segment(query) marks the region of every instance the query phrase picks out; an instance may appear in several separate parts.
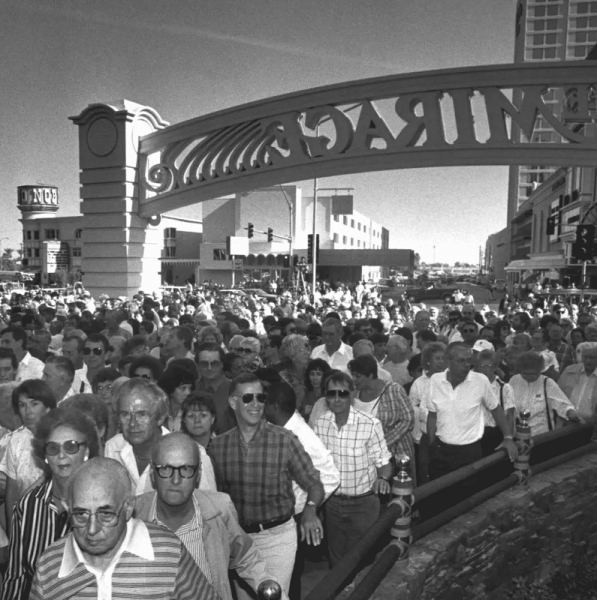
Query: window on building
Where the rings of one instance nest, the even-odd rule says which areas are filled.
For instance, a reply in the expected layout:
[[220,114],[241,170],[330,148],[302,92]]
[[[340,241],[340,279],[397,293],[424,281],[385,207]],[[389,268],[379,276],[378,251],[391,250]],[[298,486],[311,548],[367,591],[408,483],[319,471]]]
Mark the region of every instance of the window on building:
[[59,234],[59,230],[55,229],[48,229],[46,230],[45,231],[45,238],[48,240],[59,240],[60,238]]
[[176,232],[177,232],[176,228],[165,228],[164,231],[164,238],[167,239],[172,238],[176,239]]
[[361,223],[359,222],[358,221],[357,226],[358,230],[361,231]]
[[339,222],[339,215],[335,214],[337,215],[333,215],[334,221]]
[[338,233],[334,233],[333,240],[336,243],[340,242],[339,241],[339,235]]
[[351,219],[351,228],[354,228],[355,227],[355,223],[354,219]]
[[363,229],[364,233],[367,233],[367,226],[365,225],[363,225]]
[[343,236],[342,243],[345,245],[347,245],[347,236]]
[[360,249],[361,245],[361,241],[359,240],[357,240],[357,247],[359,247]]
[[348,224],[348,220],[346,216],[343,216],[343,224],[346,225]]
[[39,258],[40,256],[40,251],[37,247],[35,250],[34,248],[34,257]]
[[81,229],[76,229],[74,235],[75,239],[80,239],[82,238],[82,234],[83,230]]
[[29,248],[27,250],[26,248],[26,253],[27,257],[32,257],[32,250],[33,249]]
[[31,231],[27,231],[26,234],[26,238],[27,240],[31,240],[32,238],[32,233]]
[[72,256],[75,257],[81,257],[82,255],[82,249],[79,247],[73,247],[72,250]]
[[177,257],[176,256],[176,247],[172,246],[173,247],[166,247],[165,250],[165,256],[171,258]]
[[226,253],[225,249],[221,249],[217,248],[213,250],[213,260],[216,261],[222,261],[227,259]]
[[354,238],[351,238],[350,241],[350,245],[351,247],[354,246]]
[[33,239],[35,240],[39,240],[40,238],[40,232],[37,230],[36,229],[33,233]]

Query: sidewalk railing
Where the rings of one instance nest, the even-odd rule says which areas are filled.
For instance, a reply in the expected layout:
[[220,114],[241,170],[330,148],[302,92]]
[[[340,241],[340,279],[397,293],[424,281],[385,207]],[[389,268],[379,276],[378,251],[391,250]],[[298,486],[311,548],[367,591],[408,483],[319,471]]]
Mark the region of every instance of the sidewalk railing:
[[[429,501],[457,485],[483,474],[495,466],[508,461],[506,451],[500,450],[489,456],[412,490],[412,482],[407,472],[408,461],[402,463],[393,483],[392,492],[394,497],[385,511],[355,547],[351,549],[312,591],[307,596],[305,600],[331,600],[347,583],[380,540],[391,533],[393,539],[380,555],[377,560],[349,597],[349,600],[367,600],[372,594],[395,563],[400,560],[407,561],[411,543],[424,537],[447,523],[514,485],[525,485],[531,476],[557,466],[589,452],[597,451],[597,442],[592,441],[591,434],[597,424],[597,417],[589,420],[583,425],[572,425],[532,437],[528,422],[529,414],[524,414],[517,425],[516,442],[520,455],[514,464],[514,472],[474,493],[456,504],[418,524],[411,530],[411,514],[424,501]],[[539,447],[548,448],[556,455],[530,467],[532,450]],[[559,446],[572,444],[581,444],[573,449],[565,448],[563,452]]]

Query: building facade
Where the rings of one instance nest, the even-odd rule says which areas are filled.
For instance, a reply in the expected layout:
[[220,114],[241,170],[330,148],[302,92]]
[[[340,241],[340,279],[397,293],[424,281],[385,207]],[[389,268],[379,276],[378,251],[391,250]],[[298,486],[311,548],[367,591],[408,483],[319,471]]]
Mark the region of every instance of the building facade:
[[[597,43],[597,1],[565,0],[519,0],[516,7],[514,63],[577,60],[585,59]],[[512,221],[521,206],[541,184],[545,182],[557,168],[557,165],[510,166],[508,190],[508,224]],[[558,142],[562,139],[547,123],[544,118],[538,117],[531,141],[544,142]],[[544,97],[545,104],[551,104],[555,115],[560,116],[564,101],[561,90],[546,90]],[[515,90],[513,97],[513,104],[518,107],[521,102],[521,90]]]
[[[313,231],[313,197],[304,197],[300,188],[295,185],[285,185],[257,190],[203,203],[204,238],[201,247],[201,281],[209,280],[224,285],[237,284],[242,281],[260,282],[265,279],[288,279],[292,265],[307,259],[308,237]],[[318,263],[318,275],[324,279],[342,280],[369,279],[376,280],[386,275],[391,265],[382,264],[396,259],[393,255],[364,253],[366,250],[389,251],[389,231],[367,216],[354,210],[351,203],[338,203],[333,195],[317,195],[315,227],[319,240],[320,259]],[[249,239],[247,256],[233,259],[227,252],[226,240],[228,236],[247,237],[249,222],[253,225],[254,236]],[[341,265],[332,251],[351,250],[342,254]],[[377,262],[369,266],[363,263],[364,256]],[[269,242],[267,232],[271,228],[274,238]]]
[[[22,262],[23,270],[36,274],[36,282],[42,286],[51,285],[65,286],[84,279],[83,260],[85,253],[85,233],[82,216],[59,216],[59,198],[58,187],[41,184],[20,186],[18,190],[18,207],[22,214],[21,222],[23,230],[22,247]],[[199,250],[202,238],[202,222],[170,216],[163,216],[154,227],[163,242],[161,249],[161,282],[166,285],[184,285],[186,280],[195,281],[199,276]],[[111,275],[106,272],[106,281]]]

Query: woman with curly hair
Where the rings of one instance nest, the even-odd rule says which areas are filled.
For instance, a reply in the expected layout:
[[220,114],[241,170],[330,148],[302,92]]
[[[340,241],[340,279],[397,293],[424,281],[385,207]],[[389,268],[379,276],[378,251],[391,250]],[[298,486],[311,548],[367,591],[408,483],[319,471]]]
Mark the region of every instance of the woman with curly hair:
[[98,455],[100,446],[94,421],[78,409],[58,407],[41,418],[32,441],[33,453],[44,466],[48,478],[46,482],[25,494],[15,505],[11,526],[8,568],[3,582],[1,600],[26,600],[29,596],[37,559],[48,546],[68,533],[71,529],[66,508],[69,485],[74,476],[85,461]]

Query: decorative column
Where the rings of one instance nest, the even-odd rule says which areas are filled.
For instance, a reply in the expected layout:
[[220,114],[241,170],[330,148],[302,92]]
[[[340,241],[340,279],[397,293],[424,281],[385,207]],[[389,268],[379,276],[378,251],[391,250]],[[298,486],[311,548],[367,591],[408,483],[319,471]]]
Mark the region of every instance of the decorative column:
[[400,507],[400,515],[396,520],[391,528],[392,544],[398,548],[399,553],[397,561],[406,561],[409,557],[409,551],[412,540],[411,530],[412,508],[414,503],[413,482],[409,474],[410,459],[404,455],[398,462],[398,472],[393,481],[392,491],[393,498],[389,505],[396,505]]
[[533,443],[529,421],[531,415],[529,411],[522,411],[516,425],[516,438],[515,442],[518,450],[518,456],[514,463],[514,468],[519,480],[519,485],[526,485],[531,475],[531,471],[529,463]]
[[105,104],[91,104],[78,116],[70,118],[79,128],[79,147],[81,212],[83,216],[83,257],[82,261],[83,283],[95,298],[104,293],[111,297],[122,296],[130,297],[139,290],[152,291],[161,284],[160,259],[162,243],[160,232],[149,220],[138,216],[138,168],[137,151],[139,138],[168,125],[154,109],[125,100],[119,100]]

